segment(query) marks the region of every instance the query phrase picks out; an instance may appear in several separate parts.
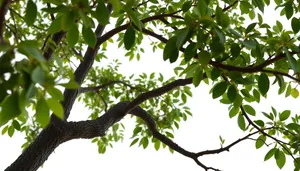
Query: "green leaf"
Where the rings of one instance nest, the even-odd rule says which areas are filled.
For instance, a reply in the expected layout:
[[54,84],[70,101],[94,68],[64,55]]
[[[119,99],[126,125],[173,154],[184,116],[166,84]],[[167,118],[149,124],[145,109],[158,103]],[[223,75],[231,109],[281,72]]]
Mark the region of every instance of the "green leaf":
[[12,94],[7,96],[2,102],[0,106],[1,107],[0,116],[0,126],[4,125],[7,122],[11,119],[12,119],[16,117],[20,114],[21,114],[21,110],[19,108],[19,96],[17,92],[15,92]]
[[126,50],[130,50],[133,45],[134,45],[136,37],[135,31],[133,27],[131,26],[129,26],[126,31],[124,35],[124,45]]
[[246,112],[247,113],[253,116],[257,115],[256,114],[256,110],[255,112],[254,108],[251,107],[253,106],[247,105],[243,105],[244,108]]
[[62,17],[60,16],[58,17],[56,17],[55,20],[52,21],[48,29],[48,34],[52,34],[58,32],[62,29],[61,26],[61,21]]
[[189,62],[192,58],[196,56],[197,52],[196,43],[190,43],[186,48],[184,52],[184,57],[186,62]]
[[98,5],[96,9],[96,17],[100,25],[105,26],[107,24],[109,24],[109,15],[110,15],[108,10],[103,0],[98,0]]
[[196,71],[195,72],[195,73],[193,77],[193,80],[192,81],[194,86],[197,87],[200,83],[203,78],[203,72],[201,68],[200,68]]
[[77,18],[76,14],[74,10],[70,10],[72,11],[69,11],[63,14],[61,20],[61,27],[64,31],[68,31],[70,27],[71,29],[73,25],[74,27],[75,21]]
[[262,95],[266,95],[267,91],[268,93],[269,88],[269,84],[270,84],[268,76],[264,73],[261,73],[260,77],[259,75],[258,84],[258,88]]
[[186,1],[182,6],[182,10],[183,12],[187,12],[191,7],[192,5],[192,1]]
[[13,125],[9,126],[8,130],[8,134],[11,138],[13,135],[15,130],[13,126],[11,126]]
[[22,41],[24,42],[19,43],[18,47],[18,51],[23,54],[27,56],[35,59],[40,62],[44,62],[46,61],[44,57],[41,53],[41,52],[38,48],[38,43],[36,41],[28,40],[26,41]]
[[147,148],[147,147],[149,143],[149,141],[147,137],[143,137],[142,140],[142,145],[144,149]]
[[293,6],[293,1],[287,1],[285,4],[285,12],[287,19],[290,19],[293,15],[294,12],[293,9],[294,11]]
[[126,11],[130,18],[133,23],[138,29],[139,30],[141,31],[144,26],[142,22],[138,19],[138,13],[136,12],[131,9],[126,9]]
[[37,7],[35,3],[31,0],[29,0],[26,7],[25,11],[25,15],[24,19],[27,25],[29,26],[33,25],[36,19],[37,15]]
[[57,100],[53,98],[48,99],[46,101],[48,106],[54,113],[58,118],[63,119],[64,117],[64,110],[60,102]]
[[62,83],[57,85],[60,85],[68,89],[78,89],[79,87],[78,83],[72,80],[67,83]]
[[298,65],[296,60],[290,53],[287,48],[288,47],[285,47],[283,48],[286,54],[288,60],[291,67],[294,71],[294,72],[298,72],[299,70]]
[[96,44],[97,40],[96,35],[92,30],[93,29],[89,28],[82,27],[82,35],[84,39],[90,47],[94,48]]
[[230,24],[230,19],[228,15],[228,14],[223,12],[223,9],[218,6],[217,5],[216,12],[216,20],[219,25],[224,28],[227,28]]
[[181,30],[178,32],[178,34],[176,44],[177,49],[179,49],[183,46],[186,41],[187,41],[188,37],[190,31],[189,28],[185,28]]
[[227,96],[228,98],[231,102],[235,102],[234,101],[237,95],[237,91],[234,85],[230,85],[230,86],[227,91]]
[[166,45],[163,52],[163,59],[165,60],[169,59],[171,63],[175,62],[177,59],[179,55],[179,51],[176,47],[175,45],[177,40],[177,37],[173,37],[171,38],[170,38],[166,44]]
[[211,58],[212,58],[210,53],[206,51],[202,51],[198,53],[198,59],[199,63],[203,66],[205,66],[210,62]]
[[258,149],[260,148],[265,144],[266,140],[266,136],[262,135],[261,135],[257,138],[256,143],[255,145],[257,150]]
[[258,125],[258,126],[263,127],[265,126],[264,122],[261,120],[254,120],[256,121],[252,121]]
[[275,157],[277,166],[281,169],[282,169],[285,164],[286,160],[286,157],[284,153],[278,149],[277,150],[275,153]]
[[258,23],[253,23],[249,25],[248,26],[246,29],[246,34],[250,33],[255,27],[257,24]]
[[292,29],[293,30],[295,34],[299,32],[300,30],[300,20],[294,17],[293,17],[291,21],[291,25]]
[[48,106],[47,103],[43,97],[41,98],[39,98],[36,105],[36,111],[35,115],[37,122],[39,122],[40,123],[42,127],[46,127],[48,124],[50,120],[50,116],[49,113],[50,111]]
[[140,138],[137,138],[135,139],[131,142],[130,147],[137,143],[139,139]]
[[230,49],[231,54],[233,58],[238,57],[240,55],[241,49],[239,45],[240,44],[234,43],[232,43]]
[[54,87],[47,87],[46,90],[52,97],[53,98],[60,101],[64,100],[64,96],[60,90]]
[[199,12],[202,17],[207,15],[208,7],[208,6],[205,1],[206,0],[198,0],[197,7],[198,12]]
[[160,147],[161,142],[160,141],[156,141],[154,145],[156,151],[158,151]]
[[264,12],[264,4],[263,0],[254,0],[254,1],[261,12]]
[[291,96],[296,99],[299,95],[299,91],[295,88],[294,88],[292,89],[291,90]]
[[19,131],[21,130],[21,126],[19,122],[17,120],[13,120],[12,124],[15,129]]
[[32,71],[31,76],[32,81],[36,82],[34,83],[38,83],[42,85],[43,85],[45,81],[45,74],[41,67],[39,66],[38,66]]
[[290,110],[286,110],[284,111],[281,113],[280,113],[279,117],[280,121],[283,121],[289,118],[291,111]]
[[277,149],[278,148],[274,148],[270,150],[269,150],[266,155],[265,154],[264,161],[265,161],[269,160],[275,153]]
[[215,86],[212,91],[212,95],[214,99],[219,97],[224,94],[227,88],[227,84],[228,85],[226,81],[222,81],[222,82],[217,83]]
[[242,114],[239,114],[238,117],[238,125],[241,130],[245,131],[246,129],[246,125],[245,120]]
[[79,39],[79,33],[78,28],[76,24],[73,24],[68,31],[66,35],[67,40],[68,44],[69,47],[72,48],[73,48],[78,41]]
[[255,49],[256,47],[256,42],[252,40],[245,40],[240,42],[246,47],[250,49]]
[[232,118],[238,114],[240,110],[240,108],[238,107],[232,107],[229,113],[229,117]]

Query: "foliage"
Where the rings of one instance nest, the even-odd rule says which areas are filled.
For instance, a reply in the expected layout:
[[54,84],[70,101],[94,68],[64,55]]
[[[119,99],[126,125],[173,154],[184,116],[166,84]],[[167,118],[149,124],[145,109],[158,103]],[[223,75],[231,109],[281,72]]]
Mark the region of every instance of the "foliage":
[[[117,142],[123,139],[124,124],[117,123],[120,119],[117,111],[115,115],[109,114],[122,102],[126,102],[127,106],[122,112],[132,114],[137,117],[131,145],[138,144],[145,149],[152,142],[156,150],[167,147],[195,160],[197,164],[206,170],[219,170],[205,165],[198,160],[200,156],[219,153],[225,151],[244,140],[256,137],[255,148],[259,148],[268,145],[270,150],[265,157],[265,161],[274,158],[279,168],[283,168],[287,159],[293,159],[296,171],[300,169],[300,131],[299,116],[287,109],[278,113],[272,106],[271,112],[262,112],[264,118],[258,117],[258,113],[252,105],[268,95],[270,87],[278,84],[278,94],[298,98],[299,94],[297,85],[300,81],[300,49],[297,34],[300,30],[299,3],[291,0],[276,0],[272,3],[268,0],[188,0],[184,1],[156,0],[70,0],[13,1],[7,0],[0,0],[0,125],[3,133],[12,136],[16,130],[25,133],[27,142],[22,146],[25,150],[31,144],[40,143],[34,139],[40,134],[47,133],[53,129],[71,128],[73,122],[67,122],[73,104],[76,98],[90,110],[89,121],[74,124],[86,123],[86,128],[97,120],[101,123],[93,127],[100,130],[101,124],[105,125],[104,132],[110,127],[105,136],[100,133],[84,135],[77,132],[76,136],[66,138],[66,140],[77,138],[89,138],[98,145],[99,153],[105,153],[107,146],[112,146],[113,141]],[[178,129],[181,121],[185,121],[188,115],[192,115],[186,104],[188,96],[193,96],[189,84],[197,87],[202,81],[211,87],[212,97],[229,106],[229,118],[236,119],[240,129],[245,132],[246,136],[227,145],[221,136],[221,148],[195,153],[186,151],[172,141],[174,128]],[[177,64],[174,77],[165,79],[162,73],[147,74],[140,72],[128,77],[118,71],[120,64],[117,59],[111,63],[104,63],[112,57],[106,55],[110,44],[117,44],[119,48],[124,50],[130,61],[142,58],[147,41],[143,38],[150,36],[153,51],[158,49],[162,51],[161,60]],[[265,8],[273,8],[290,23],[290,28],[285,27],[278,19],[275,25],[269,25],[264,19]],[[22,155],[26,156],[31,151],[26,151]],[[38,159],[29,162],[43,161]]]

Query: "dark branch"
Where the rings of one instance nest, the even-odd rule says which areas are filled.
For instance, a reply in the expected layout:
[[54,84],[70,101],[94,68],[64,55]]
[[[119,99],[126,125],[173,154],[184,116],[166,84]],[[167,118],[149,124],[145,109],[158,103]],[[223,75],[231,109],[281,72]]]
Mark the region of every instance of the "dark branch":
[[8,7],[10,3],[10,0],[5,0],[1,1],[2,3],[0,5],[1,5],[0,8],[0,44],[4,43],[4,36],[3,38],[4,29],[5,17]]
[[90,92],[95,91],[93,92],[99,91],[99,90],[115,84],[122,84],[126,86],[132,88],[130,89],[134,89],[137,88],[133,86],[122,81],[110,81],[112,82],[105,83],[105,84],[93,87],[82,87],[79,89],[79,93],[83,93]]

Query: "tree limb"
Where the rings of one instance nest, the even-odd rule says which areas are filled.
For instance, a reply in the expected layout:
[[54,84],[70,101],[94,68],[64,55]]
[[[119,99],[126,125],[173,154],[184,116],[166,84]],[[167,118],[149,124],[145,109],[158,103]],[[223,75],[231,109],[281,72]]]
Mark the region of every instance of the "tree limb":
[[4,43],[4,41],[3,34],[4,30],[5,16],[9,5],[11,1],[12,0],[2,0],[0,6],[1,4],[0,9],[0,44]]
[[83,93],[95,91],[99,91],[99,90],[115,84],[122,84],[126,86],[132,88],[130,89],[135,89],[137,88],[133,86],[124,82],[125,81],[116,80],[118,81],[112,81],[98,86],[92,87],[82,87],[78,89],[79,93]]

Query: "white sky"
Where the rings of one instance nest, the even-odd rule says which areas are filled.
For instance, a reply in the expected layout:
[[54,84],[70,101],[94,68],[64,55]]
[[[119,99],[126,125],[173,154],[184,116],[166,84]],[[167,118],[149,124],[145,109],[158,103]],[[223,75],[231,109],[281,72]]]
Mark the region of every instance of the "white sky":
[[[141,169],[145,171],[160,170],[179,170],[186,169],[191,171],[202,170],[194,161],[177,153],[171,154],[168,149],[161,149],[156,153],[151,142],[146,150],[141,147],[134,146],[129,148],[131,142],[130,138],[134,124],[134,119],[127,117],[121,121],[126,127],[125,135],[123,143],[115,143],[113,148],[108,148],[104,155],[98,154],[96,144],[92,144],[90,140],[73,140],[60,145],[45,163],[43,167],[38,171],[71,170],[75,171],[86,170],[101,170],[105,169],[116,170],[129,170],[136,171]],[[193,90],[193,98],[188,98],[188,105],[193,113],[193,117],[189,117],[186,122],[181,123],[180,129],[175,132],[175,142],[186,149],[195,152],[206,150],[219,148],[219,134],[225,139],[225,146],[233,141],[246,135],[238,127],[237,122],[237,118],[230,119],[228,115],[227,105],[220,104],[218,100],[213,100],[209,92],[210,88],[202,82],[199,87]],[[220,154],[200,158],[200,161],[207,165],[226,171],[235,171],[270,170],[274,171],[279,170],[273,158],[266,162],[263,161],[266,152],[273,147],[255,150],[255,141],[247,140],[235,146],[228,152],[224,152]],[[166,77],[171,76],[173,66],[162,60],[162,52],[156,52],[154,55],[151,50],[145,49],[146,53],[141,56],[141,61],[127,62],[123,64],[120,70],[128,75],[139,72],[151,72],[155,69],[156,72],[163,72]],[[263,99],[260,104],[256,104],[255,107],[258,116],[261,116],[260,111],[269,112],[273,105],[279,112],[288,109],[292,110],[292,114],[299,113],[299,99],[286,98],[277,95],[277,87],[272,87],[269,93],[267,100]],[[11,139],[6,135],[0,137],[0,170],[3,170],[17,158],[21,152],[21,146],[25,141],[20,134],[15,134]],[[80,105],[74,105],[70,118],[72,120],[86,119],[85,117],[89,112]],[[276,18],[273,9],[265,9],[269,22],[273,24]],[[287,162],[282,171],[289,171],[293,169],[292,159],[287,156]],[[120,48],[119,50],[114,50],[114,56],[123,56],[123,52]],[[288,22],[285,26],[291,26]],[[128,61],[126,57],[123,61]],[[284,17],[281,21],[285,20]]]

